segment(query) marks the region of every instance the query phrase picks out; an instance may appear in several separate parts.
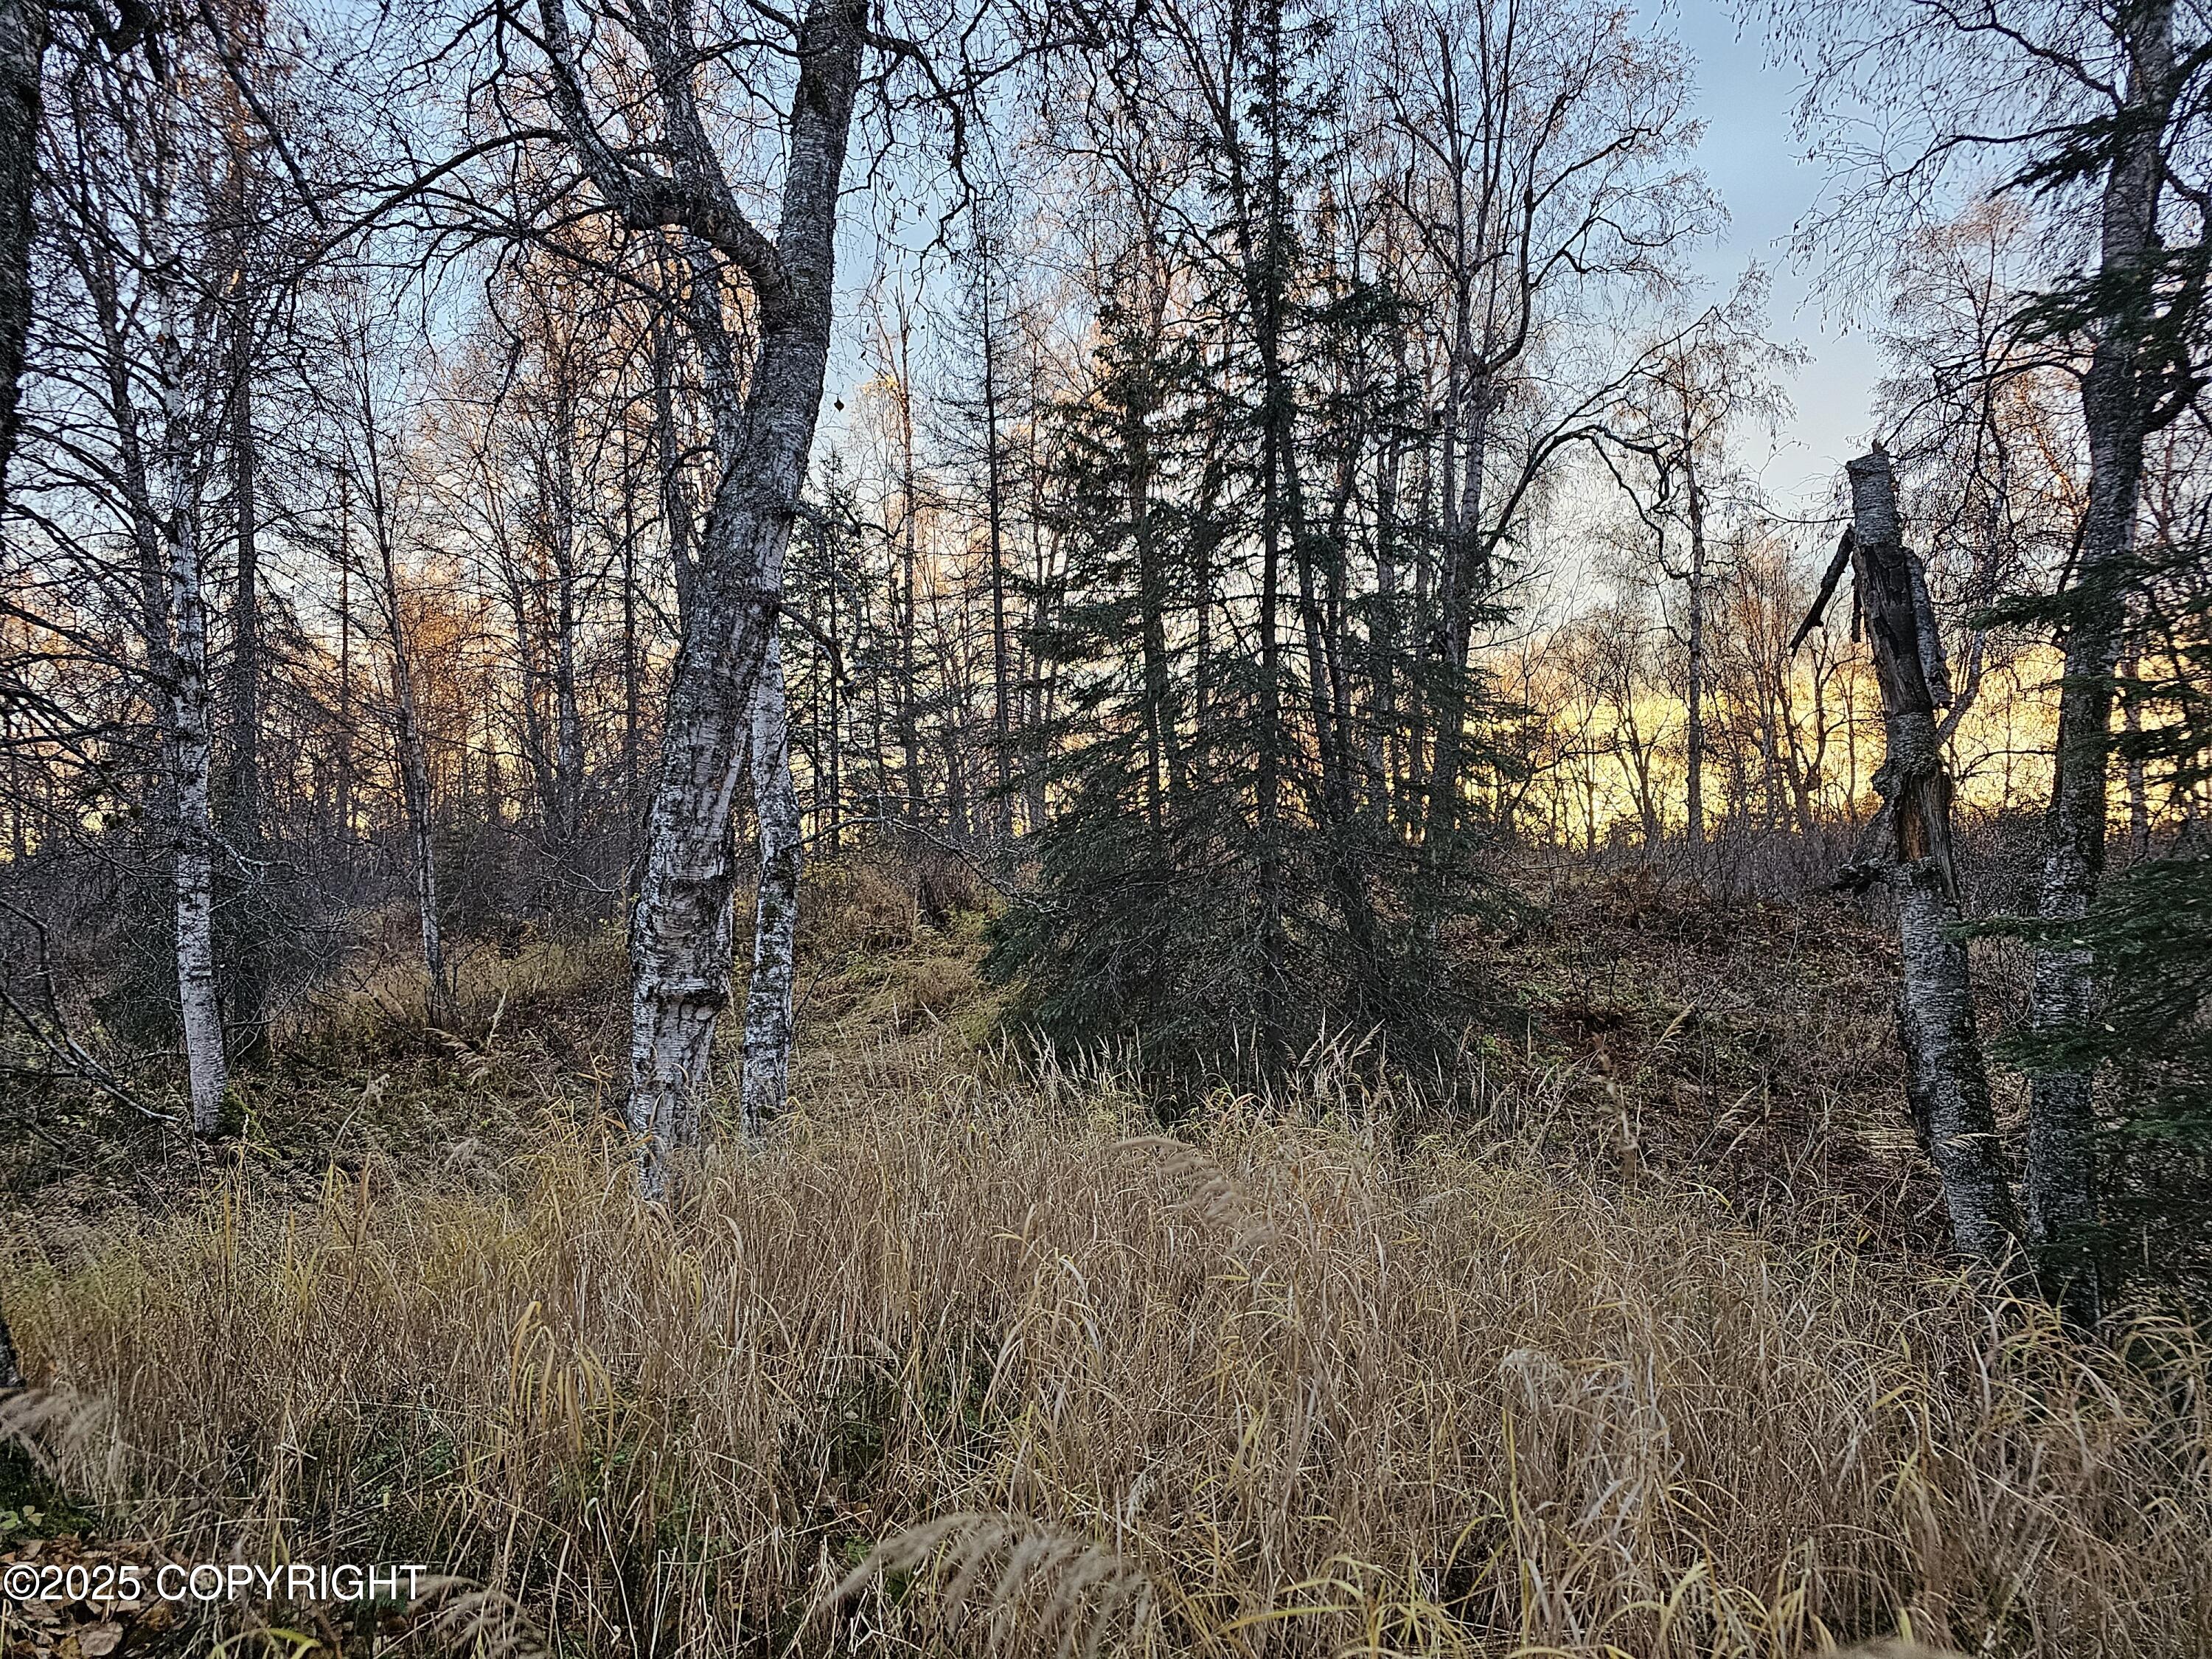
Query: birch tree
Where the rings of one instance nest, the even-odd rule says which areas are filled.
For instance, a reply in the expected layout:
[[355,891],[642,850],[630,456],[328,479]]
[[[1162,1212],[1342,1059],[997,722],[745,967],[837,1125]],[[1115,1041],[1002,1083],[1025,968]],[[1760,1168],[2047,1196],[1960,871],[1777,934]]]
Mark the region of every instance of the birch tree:
[[[201,188],[210,141],[181,84],[185,43],[169,40],[161,50],[115,56],[88,49],[69,52],[43,144],[44,208],[59,230],[58,374],[47,414],[48,483],[82,477],[97,509],[93,538],[52,535],[56,556],[91,589],[106,592],[137,628],[137,649],[127,669],[150,708],[161,759],[150,813],[169,876],[173,969],[192,1128],[205,1136],[219,1128],[228,1070],[216,979],[213,741],[202,497],[223,364],[209,281],[212,210]],[[127,551],[112,562],[97,550],[104,532]]]
[[1883,800],[1848,880],[1887,883],[1895,897],[1903,965],[1896,1010],[1908,1105],[1917,1133],[1938,1168],[1956,1249],[1994,1268],[2004,1269],[2019,1240],[2019,1224],[1996,1125],[1976,1022],[1950,817],[1952,789],[1938,735],[1933,686],[1948,676],[1923,582],[1917,580],[1903,542],[1891,459],[1880,449],[1848,465],[1853,520],[1816,605],[1799,632],[1800,643],[1816,624],[1846,562],[1853,574],[1883,703],[1886,755],[1876,780]]
[[744,1020],[741,1125],[747,1137],[757,1137],[783,1109],[787,1090],[793,1033],[796,931],[804,845],[801,816],[792,771],[786,682],[779,640],[771,633],[754,693],[750,738],[750,764],[759,834],[754,940]]
[[1653,541],[1650,552],[1660,574],[1682,588],[1682,620],[1686,836],[1693,848],[1704,841],[1714,592],[1733,532],[1729,521],[1747,499],[1748,484],[1735,467],[1734,448],[1759,422],[1772,427],[1788,406],[1775,376],[1794,364],[1794,355],[1762,337],[1765,278],[1754,270],[1727,300],[1649,355],[1629,383],[1610,447],[1627,447],[1642,463],[1642,477],[1626,484]]
[[[702,365],[713,422],[714,477],[673,674],[630,931],[629,1127],[642,1144],[647,1188],[665,1192],[675,1158],[698,1139],[717,1021],[729,997],[733,877],[730,853],[731,816],[750,734],[752,697],[780,603],[786,551],[811,446],[830,347],[838,197],[870,28],[860,0],[811,0],[787,43],[794,70],[784,106],[778,222],[772,234],[754,224],[714,139],[690,7],[594,12],[580,40],[572,26],[568,0],[535,0],[531,29],[511,15],[543,59],[542,100],[597,201],[633,234],[678,233],[684,264],[689,333]],[[615,112],[601,94],[620,52],[635,54],[651,92]],[[651,143],[634,143],[625,122],[648,127]],[[742,284],[747,309],[741,320],[732,283]]]
[[1624,368],[1581,361],[1565,375],[1544,362],[1571,319],[1612,289],[1664,285],[1674,251],[1711,221],[1714,204],[1703,180],[1680,161],[1690,122],[1686,65],[1669,41],[1639,30],[1630,15],[1571,6],[1534,10],[1506,0],[1408,0],[1383,9],[1381,38],[1389,69],[1377,90],[1403,161],[1402,211],[1441,301],[1442,386],[1434,388],[1435,486],[1440,544],[1434,600],[1435,654],[1428,666],[1431,733],[1424,836],[1432,859],[1448,854],[1462,817],[1472,644],[1512,527],[1562,452],[1577,441],[1605,395]]
[[[2075,361],[2089,472],[2080,539],[2063,600],[2047,611],[2063,634],[2065,662],[2043,865],[2028,1021],[2048,1058],[2033,1064],[2027,1167],[2027,1223],[2047,1288],[2084,1322],[2097,1318],[2103,1301],[2095,1249],[2099,1215],[2098,1116],[2092,1072],[2053,1039],[2091,1018],[2097,964],[2077,928],[2099,885],[2105,858],[2115,668],[2122,652],[2138,527],[2145,441],[2190,407],[2204,377],[2203,84],[2212,64],[2197,37],[2179,41],[2174,1],[2000,0],[1963,11],[1940,0],[1799,0],[1779,9],[1785,33],[1812,69],[1806,110],[1844,185],[1818,230],[1853,268],[1893,239],[1899,216],[1940,215],[1959,194],[2005,185],[2040,197],[2043,229],[2063,263],[2015,319],[2016,330]],[[1860,117],[1869,100],[1887,110],[1886,120],[1870,128]]]

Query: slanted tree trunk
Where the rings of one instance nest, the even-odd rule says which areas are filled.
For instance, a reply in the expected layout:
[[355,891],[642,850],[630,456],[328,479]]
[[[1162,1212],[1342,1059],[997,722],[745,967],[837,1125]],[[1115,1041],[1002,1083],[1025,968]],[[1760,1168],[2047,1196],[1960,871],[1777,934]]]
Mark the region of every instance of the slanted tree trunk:
[[[633,997],[629,1121],[642,1144],[641,1178],[648,1193],[665,1193],[675,1159],[697,1140],[716,1025],[729,996],[732,924],[732,810],[750,735],[752,693],[781,605],[785,556],[812,441],[830,343],[837,199],[866,42],[866,9],[856,0],[810,0],[795,42],[798,76],[790,112],[781,222],[772,243],[746,219],[710,145],[690,80],[698,58],[685,12],[628,14],[654,62],[654,83],[677,171],[653,173],[605,138],[593,117],[562,0],[538,0],[540,38],[551,69],[550,102],[571,148],[600,195],[633,231],[680,228],[694,265],[690,319],[708,374],[718,470],[673,673],[629,942]],[[743,374],[720,313],[716,253],[742,270],[754,289],[753,357]]]
[[2002,1269],[2017,1243],[2018,1226],[2010,1182],[2003,1166],[1976,1025],[1966,945],[1954,933],[1961,919],[1949,824],[1950,781],[1945,770],[1930,692],[1931,666],[1923,657],[1923,617],[1901,539],[1890,459],[1879,451],[1848,464],[1853,506],[1852,562],[1883,702],[1886,758],[1875,781],[1884,799],[1880,873],[1896,896],[1903,963],[1898,1003],[1899,1035],[1906,1065],[1906,1092],[1913,1121],[1939,1172],[1955,1245],[1961,1253]]
[[[2090,457],[2090,484],[2072,592],[2039,915],[2045,925],[2077,923],[2095,896],[2105,861],[2112,681],[2124,626],[2124,569],[2133,550],[2152,391],[2143,376],[2143,332],[2151,311],[2147,288],[2160,253],[2155,222],[2163,167],[2160,144],[2174,70],[2172,0],[2146,0],[2130,13],[2124,125],[2103,197],[2099,275],[2118,298],[2100,324],[2080,396]],[[2087,1065],[2045,1065],[2032,1073],[2027,1177],[2029,1233],[2045,1286],[2080,1323],[2094,1323],[2102,1309],[2094,1241],[2100,1206],[2094,1077]],[[2029,1005],[2031,1030],[2046,1037],[2081,1025],[2093,1015],[2094,962],[2089,951],[2063,941],[2040,945],[2034,954]]]
[[743,1128],[748,1138],[757,1136],[782,1110],[787,1095],[793,1020],[794,946],[803,846],[800,810],[791,769],[787,695],[779,640],[771,633],[754,694],[751,725],[751,767],[759,833],[759,866],[751,975],[749,981],[744,1035]]

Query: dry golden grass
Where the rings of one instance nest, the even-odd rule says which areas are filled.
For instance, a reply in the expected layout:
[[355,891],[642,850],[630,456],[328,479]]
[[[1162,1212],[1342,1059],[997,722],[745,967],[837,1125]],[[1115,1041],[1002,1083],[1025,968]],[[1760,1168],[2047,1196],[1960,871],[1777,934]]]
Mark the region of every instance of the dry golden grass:
[[765,1149],[713,1161],[672,1211],[640,1203],[616,1152],[556,1132],[508,1191],[422,1190],[361,1171],[303,1210],[240,1185],[75,1261],[0,1264],[20,1341],[53,1391],[46,1432],[71,1482],[170,1548],[427,1560],[526,1609],[554,1646],[574,1653],[1123,1651],[1161,1655],[1791,1655],[1890,1637],[1990,1655],[2177,1656],[2212,1651],[2212,1406],[2206,1348],[2182,1328],[2145,1320],[2094,1350],[1958,1281],[1858,1261],[1838,1241],[1780,1243],[1733,1226],[1707,1197],[1648,1175],[1628,1190],[1449,1138],[1401,1139],[1380,1113],[1291,1124],[1252,1103],[1224,1102],[1200,1145],[1150,1138],[1109,1077],[906,1065],[891,1050],[847,1056],[858,1094],[825,1091]]

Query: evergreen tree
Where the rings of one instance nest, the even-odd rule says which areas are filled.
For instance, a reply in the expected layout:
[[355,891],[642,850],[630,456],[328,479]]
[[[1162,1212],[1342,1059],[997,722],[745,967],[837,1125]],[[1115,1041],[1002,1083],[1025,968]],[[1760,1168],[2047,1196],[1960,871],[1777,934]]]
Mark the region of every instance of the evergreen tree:
[[2028,1068],[2092,1070],[2100,1079],[2106,1186],[2094,1234],[2055,1241],[2047,1249],[2095,1255],[2108,1288],[2134,1278],[2192,1285],[2201,1293],[2212,1274],[2212,1217],[2203,1199],[2212,1176],[2212,838],[2201,815],[2212,767],[2212,565],[2197,535],[2152,536],[2124,574],[2141,614],[2130,655],[2135,671],[2114,676],[2125,726],[2114,738],[2115,754],[2145,793],[2156,789],[2180,808],[2177,831],[2139,848],[2137,858],[2105,884],[2082,918],[2070,924],[2014,925],[2045,950],[2086,951],[2097,966],[2097,994],[2086,1018],[2018,1035],[2009,1054]]

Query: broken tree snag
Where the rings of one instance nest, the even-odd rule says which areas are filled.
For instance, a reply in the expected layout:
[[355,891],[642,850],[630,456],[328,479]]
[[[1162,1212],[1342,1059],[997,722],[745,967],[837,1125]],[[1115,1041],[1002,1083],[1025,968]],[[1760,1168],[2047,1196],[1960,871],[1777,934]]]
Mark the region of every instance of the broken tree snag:
[[2004,1269],[2016,1248],[2019,1224],[1998,1140],[1975,1019],[1966,946],[1955,933],[1961,919],[1949,823],[1950,788],[1938,734],[1923,642],[1935,637],[1935,620],[1902,543],[1890,459],[1878,448],[1847,465],[1853,508],[1850,559],[1883,702],[1886,757],[1875,779],[1887,830],[1871,851],[1871,860],[1896,896],[1902,959],[1898,1016],[1909,1110],[1939,1173],[1956,1247],[1964,1253]]

